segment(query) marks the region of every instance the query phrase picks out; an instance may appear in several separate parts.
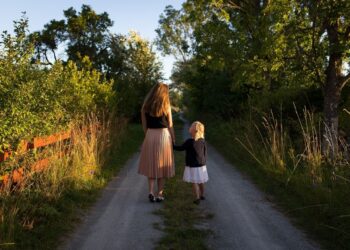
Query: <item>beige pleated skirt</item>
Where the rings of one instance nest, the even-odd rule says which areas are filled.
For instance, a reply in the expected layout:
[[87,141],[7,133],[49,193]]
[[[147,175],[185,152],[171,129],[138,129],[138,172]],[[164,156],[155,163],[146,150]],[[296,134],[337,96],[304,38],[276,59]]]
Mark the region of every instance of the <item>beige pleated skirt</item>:
[[168,128],[163,129],[147,129],[147,131],[143,143],[140,156],[139,163],[138,173],[146,176],[150,178],[166,178],[173,177],[175,174],[172,141]]

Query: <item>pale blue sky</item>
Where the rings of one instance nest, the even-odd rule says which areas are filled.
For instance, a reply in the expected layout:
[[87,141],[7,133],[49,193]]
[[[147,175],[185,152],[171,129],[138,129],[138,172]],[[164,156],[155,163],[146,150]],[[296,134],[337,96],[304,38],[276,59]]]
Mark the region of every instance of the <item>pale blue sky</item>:
[[[98,13],[106,11],[114,22],[111,31],[115,33],[127,34],[129,30],[134,30],[140,33],[141,36],[149,40],[153,40],[156,36],[155,30],[158,26],[158,22],[159,16],[163,11],[166,5],[171,5],[178,9],[185,0],[116,0],[112,1],[102,0],[91,0],[87,1],[71,0],[59,0],[54,1],[46,0],[13,0],[9,1],[2,1],[1,5],[0,26],[0,32],[5,30],[12,31],[13,27],[13,21],[20,19],[22,11],[26,11],[26,15],[29,19],[29,31],[34,31],[41,30],[46,23],[53,19],[63,19],[63,10],[73,7],[79,11],[83,3],[89,5]],[[164,75],[167,79],[171,73],[172,65],[174,61],[173,57],[159,57],[164,66]]]

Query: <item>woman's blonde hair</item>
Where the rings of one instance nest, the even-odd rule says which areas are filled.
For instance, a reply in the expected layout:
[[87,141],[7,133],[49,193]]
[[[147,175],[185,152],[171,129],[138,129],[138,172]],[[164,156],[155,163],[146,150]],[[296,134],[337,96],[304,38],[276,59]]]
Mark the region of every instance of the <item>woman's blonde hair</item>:
[[204,125],[200,122],[198,121],[194,121],[196,122],[193,122],[191,126],[194,128],[195,134],[195,138],[193,139],[197,140],[201,138],[204,138],[204,133],[205,129]]
[[167,85],[163,83],[156,83],[151,89],[147,95],[144,101],[142,108],[143,111],[150,114],[150,115],[158,117],[164,115],[162,114],[167,114],[170,107],[169,93],[169,89]]

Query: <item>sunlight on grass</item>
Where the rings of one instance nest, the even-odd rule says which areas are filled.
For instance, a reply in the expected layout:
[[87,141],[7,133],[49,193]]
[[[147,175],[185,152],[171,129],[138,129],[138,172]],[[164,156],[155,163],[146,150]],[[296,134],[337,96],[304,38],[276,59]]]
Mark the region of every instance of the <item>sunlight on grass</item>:
[[[57,246],[57,240],[59,236],[71,229],[78,220],[78,211],[87,207],[96,199],[99,190],[103,188],[115,172],[130,156],[139,147],[142,136],[141,126],[127,125],[126,121],[115,117],[111,117],[103,122],[92,114],[84,123],[72,125],[72,138],[70,143],[61,143],[51,148],[45,153],[45,157],[49,157],[50,161],[49,165],[41,171],[29,172],[19,186],[14,188],[9,187],[1,191],[0,216],[0,248],[13,249],[52,249],[53,246]],[[127,147],[120,147],[123,142]],[[41,235],[45,235],[44,240]]]

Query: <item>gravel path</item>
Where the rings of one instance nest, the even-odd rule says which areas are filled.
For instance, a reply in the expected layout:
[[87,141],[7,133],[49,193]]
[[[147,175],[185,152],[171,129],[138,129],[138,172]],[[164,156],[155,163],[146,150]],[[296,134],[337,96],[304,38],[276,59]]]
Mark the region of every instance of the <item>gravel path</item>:
[[[307,239],[303,233],[292,225],[289,220],[266,199],[264,193],[260,192],[248,179],[241,174],[230,164],[212,147],[208,144],[208,155],[207,164],[209,176],[209,181],[205,186],[207,199],[200,204],[204,211],[215,216],[208,220],[203,226],[210,229],[214,232],[209,238],[207,244],[210,249],[236,249],[263,250],[286,249],[306,250],[319,249],[318,245]],[[163,233],[153,228],[154,223],[162,223],[161,219],[152,213],[161,205],[149,203],[147,199],[147,182],[146,178],[137,174],[137,164],[140,153],[136,153],[127,163],[119,175],[112,180],[106,188],[100,198],[85,218],[82,224],[72,236],[60,249],[84,250],[117,249],[125,250],[132,249],[153,249],[156,243],[161,237]],[[188,138],[188,123],[184,129],[184,137]]]
[[[317,245],[306,238],[304,234],[290,223],[290,221],[269,202],[267,200],[265,195],[261,192],[245,177],[241,174],[218,153],[213,147],[208,144],[208,155],[207,164],[209,180],[205,187],[205,196],[208,198],[200,204],[204,211],[215,216],[206,222],[205,228],[211,229],[214,233],[208,240],[208,245],[209,249],[262,250],[288,249],[303,250],[320,249]],[[184,137],[188,139],[188,123],[184,128]]]
[[72,237],[66,241],[60,249],[79,250],[104,250],[153,249],[155,243],[162,237],[162,232],[153,228],[154,223],[161,223],[161,218],[152,213],[159,208],[160,204],[156,203],[149,203],[147,196],[147,179],[143,176],[137,175],[137,169],[139,154],[138,152],[128,161],[122,171],[108,185],[100,198],[90,211]]

